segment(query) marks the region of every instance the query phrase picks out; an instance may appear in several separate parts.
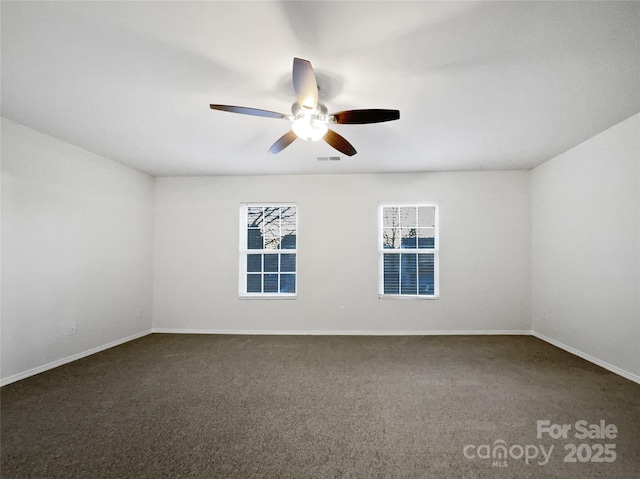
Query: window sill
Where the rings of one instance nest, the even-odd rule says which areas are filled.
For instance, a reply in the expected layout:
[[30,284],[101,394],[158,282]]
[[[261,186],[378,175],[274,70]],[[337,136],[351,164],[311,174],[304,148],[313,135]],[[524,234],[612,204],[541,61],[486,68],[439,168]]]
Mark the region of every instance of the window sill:
[[239,300],[293,300],[297,299],[297,294],[270,294],[239,294]]
[[439,300],[439,295],[412,295],[390,294],[379,294],[379,299],[390,300]]

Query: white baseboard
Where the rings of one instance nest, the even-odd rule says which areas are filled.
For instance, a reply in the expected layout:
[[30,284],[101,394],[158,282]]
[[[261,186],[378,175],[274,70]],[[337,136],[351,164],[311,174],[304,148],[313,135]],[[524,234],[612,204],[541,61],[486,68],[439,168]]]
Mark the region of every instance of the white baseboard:
[[183,334],[207,334],[230,335],[320,335],[333,336],[337,335],[352,336],[356,335],[363,336],[422,336],[445,335],[531,335],[531,330],[446,330],[436,331],[430,330],[418,331],[414,330],[408,331],[399,331],[395,330],[385,331],[351,330],[229,330],[207,329],[184,329],[162,328],[153,328],[152,333]]
[[535,331],[531,331],[531,334],[535,337],[551,344],[572,354],[588,361],[636,383],[640,384],[640,376],[627,371],[597,358],[574,348],[558,341],[548,337]]
[[0,379],[0,386],[3,386],[57,367],[97,353],[130,341],[134,340],[152,333],[152,330],[146,330],[127,337],[113,341],[109,343],[99,346],[90,349],[65,358],[60,359],[44,365],[4,378]]

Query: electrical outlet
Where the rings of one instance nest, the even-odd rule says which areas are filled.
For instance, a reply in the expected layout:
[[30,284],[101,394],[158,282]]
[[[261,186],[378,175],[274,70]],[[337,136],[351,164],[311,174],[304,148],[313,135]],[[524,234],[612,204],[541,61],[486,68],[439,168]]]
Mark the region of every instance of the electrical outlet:
[[340,306],[339,309],[339,314],[342,316],[346,315],[345,314],[345,308],[344,306]]
[[139,307],[136,311],[136,318],[140,318],[143,317],[143,308]]
[[69,323],[67,327],[67,335],[70,336],[75,335],[77,332],[77,323]]

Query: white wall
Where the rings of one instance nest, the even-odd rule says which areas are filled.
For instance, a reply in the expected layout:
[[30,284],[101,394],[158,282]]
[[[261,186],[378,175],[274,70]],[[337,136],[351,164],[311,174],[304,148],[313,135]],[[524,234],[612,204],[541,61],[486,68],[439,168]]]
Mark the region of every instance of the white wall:
[[[529,171],[504,172],[434,173],[430,174],[156,178],[154,288],[154,330],[312,332],[359,331],[363,332],[510,331],[530,330],[530,220]],[[417,202],[439,200],[441,225],[441,296],[439,300],[379,300],[377,293],[377,208],[380,201]],[[299,207],[298,296],[297,300],[238,300],[238,210],[241,202],[268,202],[296,202]],[[339,306],[345,306],[345,316],[339,316]]]
[[[399,333],[528,331],[532,328],[541,337],[632,378],[640,377],[640,115],[635,116],[532,171],[361,175],[209,177],[156,179],[2,118],[1,375],[3,384],[111,344],[148,332],[152,326],[160,331],[326,332]],[[441,298],[437,300],[379,300],[377,294],[377,206],[380,201],[416,202],[439,201],[441,216]],[[238,207],[243,201],[297,202],[300,208],[298,269],[299,289],[297,300],[239,300],[238,295]],[[78,323],[77,335],[66,335],[69,323]]]
[[533,170],[532,175],[532,316],[533,330],[554,342],[622,373],[630,373],[640,380],[640,192],[640,115],[636,115]]
[[[2,227],[1,262],[2,281],[1,330],[1,376],[4,384],[95,349],[150,330],[151,324],[152,290],[153,198],[154,181],[152,177],[2,118]],[[77,323],[77,335],[66,335],[69,323]],[[137,318],[138,307],[144,308],[142,316]]]

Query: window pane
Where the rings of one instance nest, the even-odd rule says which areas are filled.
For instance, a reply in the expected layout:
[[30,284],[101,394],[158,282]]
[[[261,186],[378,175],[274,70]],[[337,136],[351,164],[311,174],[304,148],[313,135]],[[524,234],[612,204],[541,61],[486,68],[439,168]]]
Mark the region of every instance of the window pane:
[[400,207],[400,226],[405,227],[411,227],[415,228],[417,225],[417,218],[416,207]]
[[431,206],[422,206],[418,208],[418,221],[420,227],[435,227],[435,207]]
[[417,254],[401,254],[401,294],[417,294]]
[[283,229],[287,229],[294,230],[296,224],[297,212],[295,207],[283,207],[281,210],[281,220]]
[[280,274],[280,293],[295,293],[295,274]]
[[280,272],[296,272],[296,254],[280,254]]
[[264,249],[278,249],[280,244],[280,207],[266,207],[264,210],[264,222],[262,230],[264,235]]
[[265,225],[264,235],[265,245],[265,249],[279,249],[280,245],[280,231],[279,224],[278,223],[274,224],[269,224]]
[[265,254],[264,257],[264,271],[267,272],[278,272],[278,255],[276,254]]
[[265,224],[279,224],[280,214],[280,207],[264,207],[264,220]]
[[247,254],[247,272],[258,272],[262,271],[262,254]]
[[247,249],[263,249],[263,239],[262,234],[260,230],[256,228],[249,228],[247,232]]
[[433,249],[435,246],[435,228],[420,228],[417,230],[418,234],[418,248],[429,248]]
[[434,295],[434,254],[418,254],[418,266],[419,288],[418,294],[425,295]]
[[386,228],[396,227],[399,226],[398,219],[398,207],[383,207],[383,227]]
[[261,293],[262,274],[247,274],[247,293]]
[[287,207],[282,209],[281,214],[281,241],[280,248],[285,249],[296,249],[296,234],[297,212],[295,207]]
[[278,274],[264,274],[264,293],[274,293],[278,292]]
[[262,225],[263,219],[263,207],[249,207],[247,210],[247,227],[254,227],[258,228]]
[[383,267],[384,271],[383,275],[384,287],[383,289],[385,294],[399,294],[399,278],[400,254],[383,254]]
[[388,249],[394,249],[399,248],[400,241],[399,243],[400,230],[396,228],[383,228],[383,248]]
[[296,236],[295,231],[293,231],[288,233],[284,233],[281,240],[281,246],[280,244],[281,249],[295,249],[296,247]]
[[401,248],[416,248],[416,228],[401,228]]

